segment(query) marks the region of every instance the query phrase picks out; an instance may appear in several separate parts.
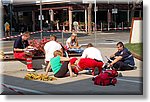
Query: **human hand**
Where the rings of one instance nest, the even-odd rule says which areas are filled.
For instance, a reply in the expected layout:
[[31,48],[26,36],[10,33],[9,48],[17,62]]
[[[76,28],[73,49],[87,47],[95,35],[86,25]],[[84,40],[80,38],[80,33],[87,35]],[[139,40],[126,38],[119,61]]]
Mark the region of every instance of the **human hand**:
[[70,78],[75,77],[77,77],[77,74],[70,74]]
[[30,46],[26,47],[29,49],[33,49],[35,47]]
[[45,73],[47,74],[43,74],[46,76],[48,76],[48,73]]
[[111,62],[108,66],[108,67],[112,67],[113,65]]

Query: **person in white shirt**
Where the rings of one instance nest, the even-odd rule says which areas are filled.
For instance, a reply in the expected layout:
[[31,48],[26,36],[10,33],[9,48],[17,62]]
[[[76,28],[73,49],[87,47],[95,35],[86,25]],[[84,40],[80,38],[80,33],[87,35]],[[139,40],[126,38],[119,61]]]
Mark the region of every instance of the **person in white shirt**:
[[50,41],[46,43],[44,47],[45,55],[45,62],[49,63],[47,62],[51,61],[49,60],[54,57],[53,53],[55,52],[53,51],[60,50],[62,52],[63,52],[62,47],[56,40],[57,40],[57,37],[55,35],[51,35],[50,37]]
[[104,61],[101,54],[100,50],[99,50],[96,48],[90,43],[86,46],[88,47],[83,51],[81,58],[89,58],[97,60],[95,61],[100,61],[104,62]]
[[76,21],[73,22],[74,30],[77,32],[79,29],[79,23]]
[[76,48],[80,48],[79,44],[78,43],[77,34],[74,33],[71,35],[72,36],[68,38],[66,42],[66,47],[69,49]]

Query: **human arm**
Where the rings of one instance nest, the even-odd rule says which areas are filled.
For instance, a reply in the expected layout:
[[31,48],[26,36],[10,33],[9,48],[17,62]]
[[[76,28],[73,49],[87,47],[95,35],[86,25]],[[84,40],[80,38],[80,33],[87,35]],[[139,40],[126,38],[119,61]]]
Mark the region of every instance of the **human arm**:
[[75,45],[78,46],[79,46],[78,39],[76,36],[75,43],[76,41]]
[[67,47],[71,49],[75,47],[71,46],[70,42],[67,42],[68,47],[67,45]]
[[78,46],[77,38],[76,40],[75,38],[72,42],[71,38],[68,38],[66,42],[67,47],[71,49],[73,48],[77,48]]
[[70,58],[64,57],[60,57],[60,61],[70,61]]
[[46,75],[48,75],[48,69],[49,71],[51,64],[50,66],[50,62],[49,62],[46,68]]
[[115,53],[117,52],[113,53],[114,54],[110,55],[110,59],[111,58],[115,57]]
[[85,49],[82,54],[81,58],[87,58],[87,50]]
[[[13,50],[17,52],[18,51],[24,51],[28,49],[29,48],[31,48],[31,46],[29,46],[29,44],[27,40],[23,41],[22,40],[20,36],[19,38],[15,40],[14,45],[14,49]],[[33,48],[33,47],[32,46],[32,48]]]
[[15,48],[14,47],[14,51],[18,52],[25,51],[25,49]]
[[114,64],[122,59],[122,56],[119,56],[115,57],[115,58],[109,65],[109,67],[112,67],[113,65]]
[[70,77],[73,77],[78,76],[72,72],[72,68],[70,63],[68,64],[68,68],[70,75]]
[[21,38],[19,38],[15,40],[14,44],[14,48],[13,49],[15,52],[24,51],[24,47],[21,40],[19,39]]

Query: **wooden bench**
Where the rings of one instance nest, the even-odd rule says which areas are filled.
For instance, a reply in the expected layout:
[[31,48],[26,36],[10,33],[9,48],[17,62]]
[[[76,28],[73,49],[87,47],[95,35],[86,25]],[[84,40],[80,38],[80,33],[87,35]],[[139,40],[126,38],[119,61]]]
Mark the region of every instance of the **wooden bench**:
[[[1,59],[1,61],[16,61],[20,59],[15,59],[13,55],[13,51],[10,52],[4,52],[4,57],[5,55],[4,59]],[[34,55],[33,60],[36,59],[44,59],[46,57],[42,56],[35,56]],[[20,61],[22,61],[21,59]]]
[[[5,56],[3,60],[2,58],[1,61],[19,61],[17,60],[21,61],[23,60],[16,59],[14,58],[13,53],[4,53]],[[77,53],[76,53],[72,53],[67,55],[70,57],[78,57],[82,55]],[[35,56],[32,58],[33,60],[36,59],[44,59],[45,58],[44,54],[43,56]]]

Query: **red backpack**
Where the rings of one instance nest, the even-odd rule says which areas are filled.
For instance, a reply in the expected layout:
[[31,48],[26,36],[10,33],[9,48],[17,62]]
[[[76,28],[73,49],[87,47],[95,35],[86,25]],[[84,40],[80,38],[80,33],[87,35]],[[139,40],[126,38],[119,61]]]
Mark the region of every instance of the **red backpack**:
[[107,86],[108,85],[114,85],[118,82],[117,81],[116,77],[118,76],[118,72],[115,70],[107,70],[102,72],[99,74],[99,75],[92,79],[93,80],[95,85]]

